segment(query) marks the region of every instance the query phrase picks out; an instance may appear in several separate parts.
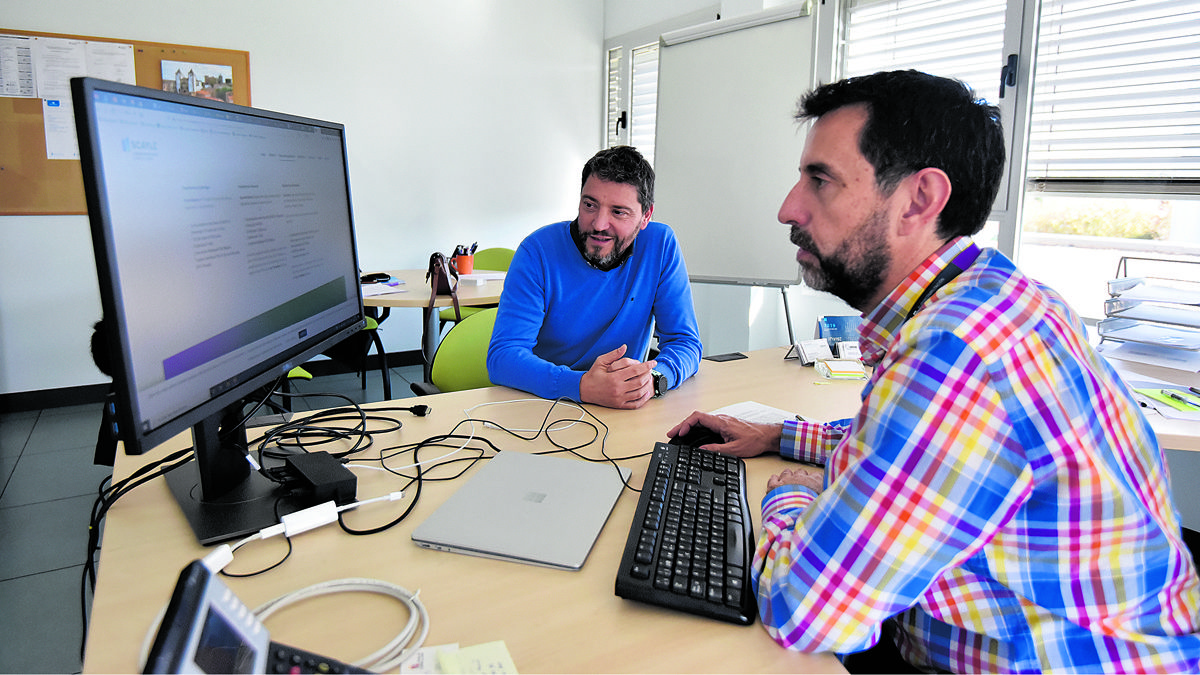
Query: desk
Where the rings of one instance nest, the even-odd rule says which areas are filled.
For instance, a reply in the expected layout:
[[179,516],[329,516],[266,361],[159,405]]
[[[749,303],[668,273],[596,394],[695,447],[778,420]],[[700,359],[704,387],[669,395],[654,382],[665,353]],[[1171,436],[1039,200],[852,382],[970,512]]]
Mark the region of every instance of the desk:
[[[431,288],[426,277],[427,270],[396,270],[387,272],[402,282],[403,292],[364,297],[364,306],[389,309],[393,307],[423,308],[422,348],[425,381],[429,381],[429,372],[439,336],[439,324],[436,312],[429,307]],[[460,307],[498,304],[503,288],[503,280],[491,280],[483,284],[459,283],[458,296]],[[436,297],[434,308],[454,306],[449,295]]]
[[[418,503],[407,520],[381,534],[355,538],[330,525],[295,537],[292,557],[276,569],[253,579],[227,579],[227,583],[250,607],[320,581],[353,576],[376,578],[418,591],[432,622],[425,646],[456,643],[464,647],[503,639],[519,672],[843,672],[831,654],[801,655],[776,646],[758,622],[746,628],[617,598],[614,593],[615,575],[639,496],[627,490],[620,498],[582,571],[562,571],[421,549],[410,541],[410,532],[462,483],[426,483]],[[181,568],[208,551],[195,540],[161,478],[130,492],[111,509],[106,522],[84,672],[135,672],[140,644],[153,618],[169,597]],[[846,417],[857,408],[861,381],[818,383],[813,369],[784,359],[785,347],[751,352],[748,359],[718,363],[703,360],[698,374],[661,399],[652,400],[640,410],[624,411],[587,406],[609,426],[607,454],[619,457],[643,452],[693,409],[710,410],[750,400],[822,420]],[[288,609],[270,618],[267,625],[276,640],[348,661],[363,657],[391,639],[407,619],[405,611],[383,599],[337,595]],[[428,418],[403,417],[404,429],[382,437],[364,455],[378,456],[380,448],[444,433],[465,416],[462,410],[484,403],[529,398],[525,393],[495,387],[413,399],[433,407]],[[473,414],[510,425],[537,428],[550,403],[539,401],[481,408]],[[766,479],[788,463],[766,456],[748,461],[748,492],[757,532]],[[408,497],[391,505],[372,505],[346,515],[349,525],[362,529],[392,521],[409,503]],[[239,550],[230,569],[252,569],[283,552],[281,540],[254,543]],[[377,471],[358,472],[360,500],[395,490],[397,479]],[[118,481],[143,462],[189,443],[180,436],[147,457],[117,456],[115,474]],[[481,431],[505,450],[539,452],[550,444],[520,441],[494,430]],[[642,486],[646,458],[621,462],[633,470],[631,485]],[[591,458],[601,454],[591,445],[582,451]]]
[[[1163,449],[1182,451],[1200,451],[1200,424],[1194,421],[1166,418],[1155,412],[1146,412],[1146,417],[1154,430],[1160,445]],[[1148,379],[1169,382],[1185,387],[1190,386],[1200,386],[1200,375],[1173,369],[1117,359],[1109,359],[1110,364],[1124,380]]]

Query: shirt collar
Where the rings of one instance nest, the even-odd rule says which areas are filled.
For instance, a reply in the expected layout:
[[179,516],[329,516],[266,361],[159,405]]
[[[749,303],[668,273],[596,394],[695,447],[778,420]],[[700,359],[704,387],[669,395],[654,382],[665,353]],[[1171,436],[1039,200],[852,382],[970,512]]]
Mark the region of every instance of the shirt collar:
[[860,329],[860,349],[864,363],[873,367],[881,361],[889,344],[905,322],[910,312],[922,294],[940,272],[944,269],[964,250],[973,245],[971,238],[963,236],[951,240],[914,269],[870,314],[866,315]]

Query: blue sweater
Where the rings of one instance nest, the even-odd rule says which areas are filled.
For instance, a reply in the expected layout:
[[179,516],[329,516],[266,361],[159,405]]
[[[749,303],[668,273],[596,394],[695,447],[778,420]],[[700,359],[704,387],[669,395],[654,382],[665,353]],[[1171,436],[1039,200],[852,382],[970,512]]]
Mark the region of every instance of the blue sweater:
[[672,389],[698,370],[701,349],[689,280],[677,240],[668,226],[652,221],[637,235],[633,253],[619,268],[604,272],[587,265],[570,235],[570,221],[544,226],[526,237],[518,248],[507,273],[487,359],[489,378],[493,383],[524,390],[549,399],[564,397],[579,401],[581,378],[597,357],[626,344],[626,357],[641,360],[651,341],[651,317],[660,338],[657,370],[665,375]]

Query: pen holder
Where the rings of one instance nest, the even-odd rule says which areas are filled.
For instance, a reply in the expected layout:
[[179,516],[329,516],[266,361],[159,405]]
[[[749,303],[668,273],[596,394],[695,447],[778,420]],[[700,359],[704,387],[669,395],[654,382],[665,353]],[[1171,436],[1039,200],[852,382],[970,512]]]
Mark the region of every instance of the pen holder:
[[453,257],[452,262],[454,268],[459,275],[469,274],[473,273],[474,263],[474,255],[458,255]]

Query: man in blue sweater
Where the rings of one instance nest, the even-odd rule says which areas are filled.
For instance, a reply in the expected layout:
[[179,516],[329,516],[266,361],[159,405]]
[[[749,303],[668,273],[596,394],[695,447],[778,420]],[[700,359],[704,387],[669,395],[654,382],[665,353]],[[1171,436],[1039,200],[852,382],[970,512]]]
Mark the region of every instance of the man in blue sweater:
[[[634,148],[622,146],[600,151],[584,165],[577,220],[544,226],[531,234],[519,246],[508,270],[486,362],[491,381],[551,399],[562,397],[614,408],[638,408],[695,374],[702,354],[689,281],[677,240],[668,226],[650,220],[653,209],[654,172]],[[655,360],[640,362],[651,340],[652,318],[660,351]]]

